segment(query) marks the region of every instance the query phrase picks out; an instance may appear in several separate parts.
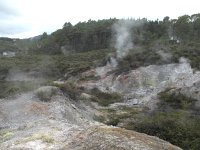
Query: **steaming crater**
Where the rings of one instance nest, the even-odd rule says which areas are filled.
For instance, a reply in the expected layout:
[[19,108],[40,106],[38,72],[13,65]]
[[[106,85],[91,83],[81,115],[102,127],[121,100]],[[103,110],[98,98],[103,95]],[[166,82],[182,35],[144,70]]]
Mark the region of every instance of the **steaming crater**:
[[[91,82],[85,82],[79,85],[84,87],[87,89],[91,89],[96,87],[100,89],[101,91],[106,92],[116,92],[121,93],[124,97],[124,101],[123,106],[126,102],[128,106],[131,104],[136,105],[145,105],[148,107],[153,109],[156,105],[157,102],[156,97],[158,93],[168,88],[183,89],[189,87],[193,87],[195,83],[200,82],[200,75],[199,77],[200,72],[193,73],[193,70],[188,62],[183,58],[181,58],[180,63],[176,64],[161,65],[159,66],[155,65],[151,65],[146,67],[141,67],[137,69],[133,70],[126,74],[116,75],[113,73],[106,74],[111,70],[108,66],[102,67],[100,69],[101,73],[97,72],[98,75],[103,75],[99,80]],[[191,89],[193,90],[183,90],[183,94],[190,96],[193,92],[195,95],[196,88]],[[200,95],[197,93],[195,97],[197,99],[200,101]]]

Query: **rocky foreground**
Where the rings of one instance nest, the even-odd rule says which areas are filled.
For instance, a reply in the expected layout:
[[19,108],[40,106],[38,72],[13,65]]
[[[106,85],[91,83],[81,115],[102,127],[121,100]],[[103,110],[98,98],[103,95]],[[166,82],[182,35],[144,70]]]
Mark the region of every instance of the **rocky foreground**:
[[[176,150],[181,149],[171,144],[156,137],[148,136],[148,135],[111,126],[107,126],[103,124],[93,121],[91,111],[88,110],[88,106],[83,104],[81,105],[77,102],[72,101],[65,96],[55,87],[42,87],[33,92],[19,95],[14,98],[0,100],[0,149],[5,150],[41,150],[50,149],[54,150],[58,149],[73,150],[112,150],[130,150],[147,149],[145,150],[153,149],[158,150],[163,149]],[[39,100],[38,95],[41,91],[46,93],[49,98],[48,102]]]
[[[126,113],[121,110],[122,106],[139,109],[144,107],[150,110],[156,109],[159,100],[157,97],[158,93],[167,89],[181,93],[186,96],[195,98],[197,100],[195,105],[199,108],[200,102],[199,88],[200,78],[200,72],[195,72],[187,61],[183,61],[178,64],[173,64],[157,66],[153,65],[152,66],[142,67],[124,74],[117,75],[112,73],[116,66],[109,64],[107,66],[101,67],[84,72],[81,76],[86,77],[96,76],[98,78],[94,80],[81,81],[78,79],[72,79],[77,87],[83,87],[88,91],[94,88],[97,88],[101,91],[109,93],[114,92],[118,92],[123,96],[123,100],[109,105],[105,107],[100,106],[96,103],[90,101],[92,95],[85,93],[80,93],[80,100],[73,100],[67,95],[62,92],[58,87],[50,86],[45,86],[31,92],[25,93],[8,98],[0,100],[0,149],[5,150],[13,149],[14,150],[37,150],[50,149],[54,150],[58,149],[75,150],[130,150],[146,149],[159,150],[163,149],[168,150],[178,150],[179,148],[159,138],[136,132],[117,127],[107,125],[94,121],[94,117],[103,114],[99,109],[111,109],[116,111],[121,114]],[[64,84],[68,81],[57,81],[56,84]]]

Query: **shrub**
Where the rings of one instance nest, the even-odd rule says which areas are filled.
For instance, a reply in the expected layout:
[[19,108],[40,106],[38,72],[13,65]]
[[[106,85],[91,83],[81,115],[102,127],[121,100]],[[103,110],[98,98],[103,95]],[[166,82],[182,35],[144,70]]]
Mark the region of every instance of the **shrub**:
[[166,90],[164,91],[159,93],[159,98],[161,101],[159,105],[160,105],[160,107],[170,106],[171,107],[175,109],[188,109],[192,107],[197,100],[190,97],[188,97],[180,93],[172,92],[168,91],[170,90]]
[[136,130],[136,131],[145,133],[151,135],[156,136],[160,138],[170,142],[175,145],[179,146],[184,149],[198,150],[199,149],[200,137],[200,128],[199,123],[200,125],[200,119],[192,117],[188,112],[180,111],[175,111],[171,112],[158,112],[152,115],[153,116],[148,116],[140,122],[136,123],[137,124],[132,125],[132,129]]
[[56,94],[57,93],[57,89],[54,87],[50,87],[46,86],[48,87],[43,87],[39,88],[36,92],[36,96],[42,101],[47,102],[51,100],[52,96]]
[[82,90],[76,87],[76,86],[73,82],[69,82],[67,83],[56,85],[65,95],[74,100],[77,100],[79,97]]
[[150,48],[146,47],[140,47],[133,50],[130,50],[130,51],[123,59],[119,60],[118,66],[117,73],[118,74],[134,69],[138,68],[138,67],[151,65],[156,64],[160,64],[165,63],[161,61],[163,60],[159,54],[157,54],[155,50],[151,50]]
[[105,122],[105,117],[100,115],[95,115],[94,114],[93,119],[99,122]]
[[[108,125],[111,125],[116,126],[120,123],[125,123],[126,125],[126,120],[129,119],[127,120],[132,120],[138,113],[139,115],[139,110],[137,108],[133,108],[124,106],[121,106],[116,109],[106,108],[98,110],[101,112],[101,115],[94,118],[95,119],[98,121],[102,122]],[[102,119],[99,119],[100,118]]]
[[106,93],[101,91],[97,88],[93,88],[91,91],[91,93],[93,96],[94,97],[90,100],[97,102],[99,105],[104,106],[108,106],[108,105],[113,103],[120,102],[122,100],[122,96],[118,93],[114,92],[115,93]]
[[145,117],[138,119],[141,121],[133,122],[129,122],[126,128],[129,129],[155,136],[170,142],[173,144],[178,146],[184,149],[198,150],[199,149],[200,137],[200,119],[198,115],[197,114],[193,114],[194,110],[195,107],[193,107],[196,100],[192,98],[189,98],[180,93],[176,93],[175,91],[171,91],[171,89],[166,89],[166,90],[160,93],[159,94],[160,102],[158,103],[159,107],[158,106],[159,110],[146,114]]

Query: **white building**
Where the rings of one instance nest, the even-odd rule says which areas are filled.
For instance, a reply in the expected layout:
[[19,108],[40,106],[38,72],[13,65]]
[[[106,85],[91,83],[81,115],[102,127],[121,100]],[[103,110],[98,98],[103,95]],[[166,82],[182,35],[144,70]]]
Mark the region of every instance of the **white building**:
[[14,52],[6,51],[8,52],[3,52],[2,55],[6,57],[13,57],[17,54]]

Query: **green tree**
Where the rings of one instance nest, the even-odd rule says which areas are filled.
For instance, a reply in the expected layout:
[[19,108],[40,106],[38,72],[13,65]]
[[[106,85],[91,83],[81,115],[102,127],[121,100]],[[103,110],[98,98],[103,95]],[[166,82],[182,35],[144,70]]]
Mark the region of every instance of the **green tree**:
[[200,37],[200,14],[195,14],[191,16],[191,19],[193,23],[193,35],[195,39],[199,39]]
[[178,38],[184,41],[189,39],[191,36],[192,30],[191,26],[192,27],[191,23],[190,16],[186,15],[179,17],[175,24],[174,23],[175,32]]

